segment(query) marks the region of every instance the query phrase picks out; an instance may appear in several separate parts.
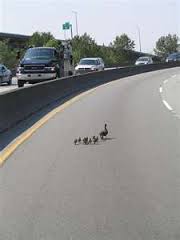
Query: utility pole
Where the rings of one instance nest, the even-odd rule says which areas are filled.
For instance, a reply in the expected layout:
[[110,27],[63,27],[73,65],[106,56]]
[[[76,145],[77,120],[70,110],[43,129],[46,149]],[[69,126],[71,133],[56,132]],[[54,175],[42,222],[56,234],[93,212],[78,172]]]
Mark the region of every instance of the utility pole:
[[141,38],[141,34],[139,26],[137,26],[138,33],[139,43],[140,52],[142,52]]
[[73,25],[71,23],[71,39],[73,39]]
[[78,17],[78,12],[76,11],[71,11],[74,13],[76,21],[76,35],[78,36],[79,35],[78,28],[78,20],[77,15]]

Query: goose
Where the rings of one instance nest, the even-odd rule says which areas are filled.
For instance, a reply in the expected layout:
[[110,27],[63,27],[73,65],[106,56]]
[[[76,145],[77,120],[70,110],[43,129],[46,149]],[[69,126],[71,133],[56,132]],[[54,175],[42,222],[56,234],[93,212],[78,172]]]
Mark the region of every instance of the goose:
[[102,130],[99,134],[101,139],[103,140],[105,136],[106,137],[108,135],[107,124],[105,124],[104,129],[105,130]]

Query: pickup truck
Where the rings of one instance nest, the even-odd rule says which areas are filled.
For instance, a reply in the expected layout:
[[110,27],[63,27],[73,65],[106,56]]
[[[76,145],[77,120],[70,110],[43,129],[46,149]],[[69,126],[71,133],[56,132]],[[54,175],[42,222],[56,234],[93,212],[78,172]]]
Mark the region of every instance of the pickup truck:
[[16,74],[18,82],[18,87],[23,87],[25,83],[35,84],[40,82],[54,79],[59,78],[61,75],[62,64],[63,60],[62,61],[61,55],[57,49],[52,47],[35,47],[33,48],[29,48],[25,53],[22,59],[20,60],[19,65],[17,68],[17,72]]

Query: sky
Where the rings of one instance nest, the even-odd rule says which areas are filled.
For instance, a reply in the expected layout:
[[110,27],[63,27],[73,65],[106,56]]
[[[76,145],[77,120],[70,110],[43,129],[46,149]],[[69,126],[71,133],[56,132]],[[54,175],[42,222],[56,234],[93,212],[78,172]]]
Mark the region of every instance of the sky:
[[[152,53],[158,38],[169,33],[179,35],[180,27],[178,23],[180,19],[180,0],[0,0],[0,32],[14,33],[31,35],[34,31],[51,31],[56,38],[61,39],[65,39],[65,34],[62,29],[62,24],[68,21],[72,23],[73,27],[73,33],[76,34],[75,15],[73,11],[78,11],[78,24],[79,34],[81,35],[86,32],[95,39],[98,44],[103,44],[107,45],[114,40],[116,36],[125,33],[136,42],[136,50],[139,50],[138,31],[139,26],[142,46],[142,51]],[[67,31],[66,37],[71,36]]]

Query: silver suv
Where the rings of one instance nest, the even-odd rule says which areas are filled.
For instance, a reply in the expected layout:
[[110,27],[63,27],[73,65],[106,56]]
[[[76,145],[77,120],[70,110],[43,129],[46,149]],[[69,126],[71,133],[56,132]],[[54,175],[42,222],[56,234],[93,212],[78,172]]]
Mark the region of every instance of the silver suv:
[[153,64],[153,62],[152,58],[148,56],[146,56],[138,58],[135,64],[136,66],[140,65],[144,65]]
[[100,58],[85,58],[81,59],[79,63],[75,68],[75,72],[76,74],[80,74],[89,72],[100,71],[104,70],[105,64],[104,66],[104,61]]

